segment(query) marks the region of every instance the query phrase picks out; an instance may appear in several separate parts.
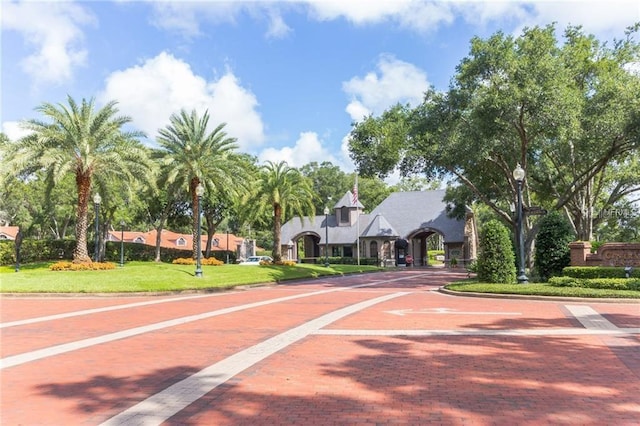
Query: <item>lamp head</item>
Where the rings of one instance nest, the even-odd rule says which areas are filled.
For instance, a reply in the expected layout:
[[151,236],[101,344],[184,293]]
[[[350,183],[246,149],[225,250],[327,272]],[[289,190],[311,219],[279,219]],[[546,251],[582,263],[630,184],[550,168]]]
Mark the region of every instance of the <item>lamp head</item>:
[[516,167],[513,171],[513,176],[516,181],[523,181],[523,180],[525,176],[525,172],[524,170],[519,163],[518,163]]
[[98,192],[96,193],[93,198],[94,203],[96,204],[100,204],[102,199]]
[[329,214],[329,208],[325,206],[324,210],[324,214],[327,215]]
[[198,197],[202,197],[204,195],[205,189],[201,182],[199,183],[195,190]]

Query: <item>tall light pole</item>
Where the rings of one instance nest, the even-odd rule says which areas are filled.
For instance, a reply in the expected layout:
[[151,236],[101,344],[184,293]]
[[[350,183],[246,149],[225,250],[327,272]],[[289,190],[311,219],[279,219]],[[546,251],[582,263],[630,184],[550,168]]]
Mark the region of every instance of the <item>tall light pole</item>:
[[96,263],[99,259],[99,212],[101,200],[101,196],[97,192],[93,198],[94,203],[95,217],[95,238],[94,257]]
[[195,277],[202,277],[203,274],[201,266],[201,227],[202,199],[205,190],[203,185],[200,182],[196,188],[196,192],[198,203],[197,219],[196,252],[196,264]]
[[123,219],[120,223],[121,227],[121,235],[120,254],[120,265],[118,266],[123,267],[124,265],[124,230],[125,222]]
[[227,251],[226,256],[226,264],[229,264],[229,229],[227,226],[226,233],[226,247]]
[[525,273],[525,254],[524,243],[523,220],[523,211],[522,188],[523,181],[525,176],[525,172],[519,162],[513,172],[513,176],[517,184],[517,222],[516,231],[517,235],[516,237],[518,244],[518,266],[519,264],[517,279],[518,283],[528,283],[528,278]]
[[325,261],[324,266],[327,267],[329,266],[328,253],[328,221],[329,209],[326,205],[324,209],[325,219]]

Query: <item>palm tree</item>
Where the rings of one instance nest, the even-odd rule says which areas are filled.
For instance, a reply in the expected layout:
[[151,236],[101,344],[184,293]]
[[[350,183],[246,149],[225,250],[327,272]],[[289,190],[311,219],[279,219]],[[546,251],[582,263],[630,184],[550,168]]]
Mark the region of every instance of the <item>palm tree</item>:
[[53,182],[57,183],[67,174],[74,174],[78,198],[76,212],[76,245],[73,256],[74,262],[91,262],[87,248],[87,217],[90,193],[94,176],[99,176],[102,183],[114,179],[123,179],[132,180],[141,176],[148,176],[151,169],[148,153],[136,138],[144,136],[142,132],[122,130],[123,126],[131,121],[130,117],[117,115],[116,101],[110,102],[96,111],[93,99],[87,100],[83,99],[79,106],[72,97],[67,96],[68,105],[45,103],[35,109],[48,119],[48,121],[33,119],[22,123],[23,128],[32,133],[11,146],[11,153],[7,155],[9,166],[17,173],[32,172],[38,169],[44,169]]
[[306,215],[315,216],[315,210],[313,202],[314,196],[310,180],[302,175],[299,170],[288,166],[287,162],[283,161],[278,163],[268,162],[260,169],[258,184],[255,191],[251,197],[248,205],[252,206],[257,217],[271,210],[273,215],[273,236],[274,244],[272,256],[277,263],[282,258],[281,239],[281,232],[282,220],[297,215],[301,218]]
[[209,193],[214,190],[236,194],[239,188],[244,188],[244,180],[245,172],[239,155],[233,151],[237,148],[236,139],[228,136],[223,130],[225,123],[220,124],[212,131],[208,133],[207,128],[210,116],[206,110],[201,118],[194,109],[191,113],[181,110],[180,114],[173,114],[170,118],[170,125],[160,130],[157,139],[160,149],[155,153],[161,162],[163,181],[168,185],[177,185],[187,189],[192,198],[193,222],[193,256],[196,257],[197,246],[196,241],[201,236],[197,234],[197,223],[199,208],[199,201],[195,191],[197,187],[201,182]]

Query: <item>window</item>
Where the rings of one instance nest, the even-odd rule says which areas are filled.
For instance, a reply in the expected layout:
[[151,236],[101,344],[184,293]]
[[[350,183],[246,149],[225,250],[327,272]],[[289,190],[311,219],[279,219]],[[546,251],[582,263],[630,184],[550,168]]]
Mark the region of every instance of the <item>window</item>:
[[378,246],[377,241],[372,241],[370,244],[370,248],[369,253],[370,257],[378,258]]
[[212,241],[212,246],[215,247],[219,247],[219,240],[218,238],[214,238]]
[[343,246],[343,256],[346,257],[353,257],[353,250],[352,246]]
[[349,208],[347,207],[342,207],[340,211],[340,222],[343,223],[349,223]]
[[144,238],[140,237],[136,237],[133,241],[135,243],[143,243],[145,242]]
[[186,246],[186,239],[182,237],[181,237],[176,240],[176,245],[179,246]]

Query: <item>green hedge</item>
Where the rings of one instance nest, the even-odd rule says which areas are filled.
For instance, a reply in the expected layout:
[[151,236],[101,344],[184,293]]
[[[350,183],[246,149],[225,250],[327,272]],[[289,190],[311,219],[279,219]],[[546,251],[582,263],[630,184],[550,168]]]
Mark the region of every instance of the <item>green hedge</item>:
[[[626,278],[624,267],[565,267],[563,270],[563,276],[568,277],[585,279],[596,278]],[[636,278],[640,278],[640,268],[636,267],[632,269],[631,277]]]
[[[24,239],[21,245],[20,256],[20,263],[27,263],[65,259],[72,259],[75,246],[75,240],[42,240]],[[0,265],[7,265],[16,263],[15,241],[0,241]]]
[[[329,264],[336,264],[355,265],[359,264],[357,258],[353,257],[328,257]],[[367,265],[380,266],[380,259],[374,258],[368,258],[360,257],[360,265]],[[313,258],[304,258],[300,260],[302,264],[303,263],[324,264],[326,258],[322,257]]]
[[[75,240],[37,240],[25,239],[22,243],[20,253],[20,264],[36,262],[58,260],[72,260],[76,243]],[[137,243],[128,243],[124,242],[124,261],[153,261],[155,257],[155,247]],[[0,265],[10,265],[15,263],[15,241],[0,241]],[[161,248],[161,261],[170,262],[177,258],[191,257],[192,250],[182,250],[166,248]],[[120,242],[106,242],[105,260],[118,263],[120,259]],[[227,252],[214,251],[211,256],[226,263]],[[230,263],[234,263],[236,259],[235,252],[229,252]],[[93,256],[94,244],[89,244],[89,255]]]
[[553,277],[549,279],[549,284],[558,287],[575,287],[599,289],[622,290],[631,290],[640,291],[640,278],[579,278],[565,276],[561,277]]

